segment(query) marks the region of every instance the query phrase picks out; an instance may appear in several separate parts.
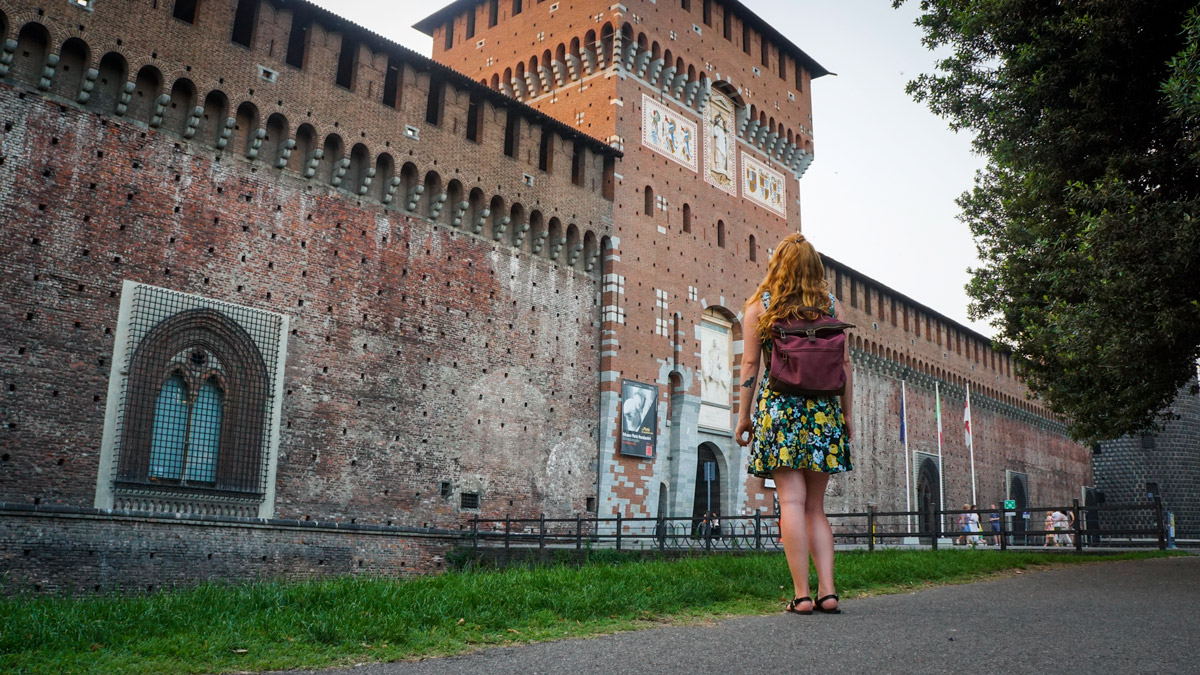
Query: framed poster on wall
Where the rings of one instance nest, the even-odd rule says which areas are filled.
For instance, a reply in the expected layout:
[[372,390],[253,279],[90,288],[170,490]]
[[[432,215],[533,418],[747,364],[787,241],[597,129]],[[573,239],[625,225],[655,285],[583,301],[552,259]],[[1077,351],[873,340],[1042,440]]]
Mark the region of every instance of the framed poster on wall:
[[656,452],[657,430],[657,412],[658,390],[657,386],[629,380],[622,380],[620,454],[654,459]]

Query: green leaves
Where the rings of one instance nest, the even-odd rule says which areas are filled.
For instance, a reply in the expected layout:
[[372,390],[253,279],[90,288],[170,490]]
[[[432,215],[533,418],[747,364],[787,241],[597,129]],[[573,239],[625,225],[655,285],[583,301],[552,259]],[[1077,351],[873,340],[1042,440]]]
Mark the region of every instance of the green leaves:
[[1072,433],[1082,441],[1116,437],[1150,426],[1194,373],[1200,345],[1200,228],[1193,216],[1200,207],[1200,22],[1193,2],[1148,0],[1049,2],[1042,0],[928,0],[921,2],[924,43],[931,48],[951,47],[954,55],[909,84],[909,92],[957,128],[975,132],[975,149],[989,158],[989,167],[977,176],[975,188],[960,198],[961,218],[972,230],[982,262],[968,286],[972,317],[992,319],[1000,342],[1012,349],[1030,388],[1072,423]]

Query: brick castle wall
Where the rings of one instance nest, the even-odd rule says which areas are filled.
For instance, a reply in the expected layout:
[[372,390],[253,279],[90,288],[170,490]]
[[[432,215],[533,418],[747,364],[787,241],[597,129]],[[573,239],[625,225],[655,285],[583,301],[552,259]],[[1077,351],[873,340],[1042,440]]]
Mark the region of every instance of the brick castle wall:
[[[290,165],[279,171],[264,157],[248,160],[235,139],[223,152],[214,148],[215,135],[186,139],[173,128],[152,128],[153,112],[133,104],[124,118],[39,91],[23,78],[22,49],[12,76],[0,85],[3,212],[3,309],[17,318],[6,332],[5,413],[0,501],[86,505],[92,502],[121,280],[130,279],[291,315],[276,513],[289,518],[454,526],[462,521],[459,493],[478,492],[484,512],[577,514],[594,493],[594,432],[598,360],[596,274],[585,269],[609,228],[611,205],[598,186],[574,185],[568,172],[538,176],[542,189],[532,195],[502,153],[462,148],[455,166],[438,166],[459,143],[467,104],[449,106],[437,127],[413,114],[421,138],[409,140],[395,121],[408,119],[406,108],[312,99],[348,138],[374,138],[375,153],[392,153],[419,168],[412,186],[402,182],[396,200],[384,206],[381,192],[353,195],[355,183],[330,186],[337,165],[308,178]],[[220,3],[206,3],[194,27],[146,10],[141,29],[117,12],[82,13],[94,65],[104,45],[120,42],[133,76],[151,56],[165,69],[217,84],[229,54],[226,27],[209,13]],[[520,203],[582,250],[550,259],[551,245],[535,255],[528,239],[519,247],[498,218]],[[461,181],[461,198],[486,190],[480,205],[502,206],[474,235],[477,204],[461,212],[453,198],[437,213],[437,191],[451,189]],[[39,18],[58,37],[68,33],[69,16],[42,17],[9,2],[0,6],[13,36],[24,18]],[[164,22],[180,35],[141,55],[142,31]],[[427,99],[428,75],[412,72],[401,100]],[[295,75],[295,98],[313,84],[311,63]],[[277,94],[260,90],[251,96],[265,109]],[[418,184],[431,189],[408,204],[407,197]],[[295,119],[310,119],[285,101],[283,109]],[[244,73],[251,58],[242,55],[234,72]],[[502,142],[484,128],[483,145]],[[223,49],[204,49],[204,40],[218,40]],[[450,496],[439,494],[442,481],[452,484]]]

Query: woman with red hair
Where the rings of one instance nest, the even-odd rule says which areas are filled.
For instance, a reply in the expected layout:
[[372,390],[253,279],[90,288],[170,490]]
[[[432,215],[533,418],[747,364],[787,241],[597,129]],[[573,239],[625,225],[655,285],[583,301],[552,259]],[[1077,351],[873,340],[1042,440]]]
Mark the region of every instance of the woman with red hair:
[[[849,471],[852,407],[852,374],[847,346],[844,357],[846,385],[841,395],[789,395],[771,390],[766,375],[759,381],[760,360],[764,357],[768,374],[772,352],[772,328],[778,321],[798,318],[817,319],[814,309],[833,317],[835,297],[829,292],[821,257],[799,232],[783,239],[770,258],[767,273],[744,309],[745,332],[740,395],[739,420],[735,436],[740,446],[752,445],[747,473],[774,479],[779,503],[781,535],[794,586],[794,598],[787,603],[787,611],[803,614],[840,612],[834,577],[834,548],[832,531],[824,509],[824,496],[831,474]],[[810,597],[808,565],[811,554],[818,576],[818,599],[814,602]]]

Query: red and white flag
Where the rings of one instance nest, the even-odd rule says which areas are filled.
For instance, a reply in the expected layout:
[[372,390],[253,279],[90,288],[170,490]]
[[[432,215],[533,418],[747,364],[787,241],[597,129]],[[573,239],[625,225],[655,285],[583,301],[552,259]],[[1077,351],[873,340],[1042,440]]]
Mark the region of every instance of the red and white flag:
[[965,445],[969,447],[972,446],[971,414],[969,392],[968,392],[964,407],[964,433]]

